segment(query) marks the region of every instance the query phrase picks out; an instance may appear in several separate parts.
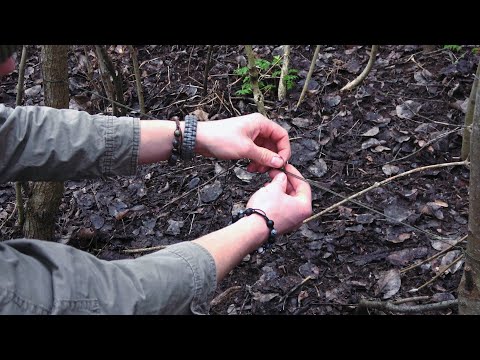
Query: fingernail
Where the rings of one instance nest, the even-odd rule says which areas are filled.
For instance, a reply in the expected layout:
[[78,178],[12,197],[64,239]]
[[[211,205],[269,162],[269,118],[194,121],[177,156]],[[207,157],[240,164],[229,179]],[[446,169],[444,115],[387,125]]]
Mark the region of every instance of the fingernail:
[[276,168],[279,168],[283,166],[283,162],[284,163],[282,158],[278,156],[274,156],[271,161],[271,165]]

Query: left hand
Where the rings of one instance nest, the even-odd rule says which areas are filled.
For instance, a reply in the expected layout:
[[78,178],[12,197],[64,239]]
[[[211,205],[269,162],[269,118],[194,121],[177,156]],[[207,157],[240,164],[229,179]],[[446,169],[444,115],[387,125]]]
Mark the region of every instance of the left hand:
[[265,117],[259,113],[255,113],[247,115],[222,120],[203,122],[198,122],[196,145],[195,149],[197,153],[207,157],[213,157],[225,160],[247,158],[253,160],[246,169],[251,172],[265,172],[271,168],[281,168],[291,156],[291,149],[287,131],[279,125]]

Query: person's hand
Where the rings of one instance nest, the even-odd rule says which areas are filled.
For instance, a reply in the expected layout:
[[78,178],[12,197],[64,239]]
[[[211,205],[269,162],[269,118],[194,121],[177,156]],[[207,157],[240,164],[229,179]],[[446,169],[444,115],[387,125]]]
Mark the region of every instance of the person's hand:
[[14,71],[15,69],[15,62],[13,58],[14,57],[11,57],[7,59],[7,60],[0,64],[0,76],[7,75]]
[[[254,208],[263,210],[266,214],[268,218],[274,221],[274,226],[279,234],[292,231],[300,227],[303,220],[312,214],[311,200],[311,189],[309,184],[292,176],[287,177],[286,174],[278,170],[270,170],[269,175],[272,181],[253,194],[247,204],[247,208]],[[301,176],[300,172],[296,168],[289,164],[285,165],[286,170],[295,174]],[[253,214],[249,216],[259,216]]]
[[204,156],[227,160],[247,158],[253,161],[248,165],[247,170],[251,172],[264,172],[271,168],[281,168],[291,156],[291,150],[287,131],[279,125],[263,116],[259,112],[247,115],[222,120],[202,122],[198,123],[196,144],[195,151]]

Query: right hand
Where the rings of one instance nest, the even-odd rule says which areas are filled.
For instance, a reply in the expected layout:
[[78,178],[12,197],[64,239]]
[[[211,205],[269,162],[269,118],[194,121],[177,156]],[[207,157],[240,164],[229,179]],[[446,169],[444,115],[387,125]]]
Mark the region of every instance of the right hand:
[[[247,208],[254,208],[263,210],[266,214],[268,218],[274,221],[274,227],[279,234],[289,232],[298,229],[301,225],[303,220],[312,214],[311,197],[311,189],[309,184],[304,181],[291,176],[287,177],[287,175],[281,171],[273,169],[269,171],[269,176],[273,180],[264,187],[253,194],[247,204]],[[287,164],[284,169],[301,177],[300,173],[293,165]]]

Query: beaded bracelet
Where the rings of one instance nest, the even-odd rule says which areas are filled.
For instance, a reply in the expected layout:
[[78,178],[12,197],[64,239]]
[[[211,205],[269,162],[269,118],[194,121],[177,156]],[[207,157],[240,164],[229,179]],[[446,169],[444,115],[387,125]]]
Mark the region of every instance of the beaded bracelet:
[[261,216],[265,219],[267,226],[270,230],[267,246],[271,246],[275,241],[275,238],[277,234],[277,230],[274,227],[274,221],[270,220],[266,215],[264,211],[260,209],[247,208],[246,210],[242,211],[241,211],[232,217],[232,223],[234,223],[244,216],[248,216],[255,213]]
[[176,129],[174,132],[174,139],[172,142],[173,147],[171,155],[168,161],[168,164],[172,166],[176,164],[177,161],[181,155],[181,151],[183,140],[182,132],[181,131],[179,117],[175,116],[171,119],[176,121]]

